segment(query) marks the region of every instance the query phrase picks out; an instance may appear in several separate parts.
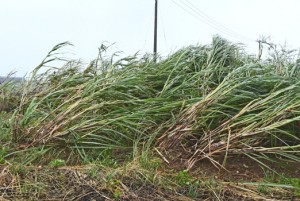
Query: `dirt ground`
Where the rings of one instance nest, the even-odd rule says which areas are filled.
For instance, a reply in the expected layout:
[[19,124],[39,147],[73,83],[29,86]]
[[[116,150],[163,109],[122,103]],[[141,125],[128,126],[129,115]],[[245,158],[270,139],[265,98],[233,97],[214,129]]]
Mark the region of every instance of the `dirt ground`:
[[[45,167],[18,167],[0,166],[0,200],[76,200],[80,201],[131,200],[159,201],[168,200],[180,201],[199,200],[300,200],[300,198],[293,195],[287,190],[280,190],[279,193],[274,193],[266,195],[254,193],[256,187],[249,188],[238,183],[247,182],[261,182],[266,175],[266,170],[258,163],[246,157],[229,157],[225,170],[216,168],[209,160],[201,160],[188,174],[193,178],[197,178],[205,183],[206,180],[214,180],[214,188],[211,186],[200,185],[197,196],[192,198],[188,196],[189,186],[160,185],[156,185],[136,177],[139,173],[134,171],[127,175],[117,175],[110,179],[107,179],[107,173],[100,170],[95,174],[92,175],[89,167],[63,167],[54,169]],[[300,171],[298,166],[294,163],[279,164],[268,162],[267,165],[272,168],[280,174],[283,173],[288,176],[300,178]],[[159,171],[172,172],[178,172],[183,170],[183,166],[177,161],[171,161],[171,165],[164,164]]]
[[293,177],[300,178],[300,168],[298,163],[292,162],[278,163],[266,161],[262,161],[266,166],[258,163],[252,159],[244,156],[239,156],[235,157],[229,157],[226,163],[225,169],[219,168],[219,169],[215,166],[208,160],[204,160],[198,163],[196,168],[192,169],[192,174],[203,174],[209,176],[213,176],[221,178],[224,181],[246,181],[248,182],[261,181],[262,178],[266,176],[266,172],[271,172],[268,167],[273,170],[280,174],[283,174],[289,177]]

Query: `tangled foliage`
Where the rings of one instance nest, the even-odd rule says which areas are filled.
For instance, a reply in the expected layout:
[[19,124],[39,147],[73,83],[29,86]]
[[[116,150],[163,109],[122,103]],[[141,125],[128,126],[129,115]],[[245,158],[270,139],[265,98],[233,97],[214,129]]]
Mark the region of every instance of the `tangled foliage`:
[[[97,158],[100,153],[93,150],[132,150],[136,144],[155,146],[161,150],[180,149],[188,158],[187,165],[190,169],[196,162],[205,158],[213,159],[214,155],[224,155],[223,165],[225,165],[227,154],[245,154],[251,157],[265,156],[270,153],[299,162],[300,141],[299,136],[300,93],[299,64],[297,59],[281,62],[277,60],[257,61],[245,53],[241,47],[219,37],[214,37],[211,45],[186,47],[155,63],[151,57],[146,56],[141,59],[135,56],[119,59],[114,55],[108,59],[103,56],[106,47],[100,47],[99,57],[84,68],[79,61],[70,61],[58,70],[50,70],[45,73],[38,73],[46,64],[56,59],[56,51],[69,43],[58,44],[25,82],[19,106],[12,117],[11,126],[14,141],[19,145],[18,150],[42,145],[53,149],[66,150],[84,157],[89,153],[89,157]],[[278,71],[278,63],[285,65],[280,67]]]

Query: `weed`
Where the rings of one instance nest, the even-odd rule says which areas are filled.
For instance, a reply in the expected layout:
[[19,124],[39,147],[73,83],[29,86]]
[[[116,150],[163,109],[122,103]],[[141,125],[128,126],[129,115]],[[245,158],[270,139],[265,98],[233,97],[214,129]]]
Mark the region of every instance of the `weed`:
[[92,179],[93,179],[97,178],[99,173],[100,169],[98,166],[94,165],[91,166],[91,167],[87,172],[88,177]]
[[61,167],[66,165],[66,164],[65,160],[59,159],[56,159],[52,160],[49,164],[50,167],[55,168]]
[[195,181],[193,182],[188,185],[188,189],[187,196],[193,198],[197,198],[200,194],[199,190],[200,184],[200,182],[199,181]]
[[269,193],[269,190],[267,186],[263,185],[258,185],[257,190],[259,192],[266,195]]
[[176,182],[177,183],[182,186],[189,185],[191,182],[193,178],[189,175],[188,170],[184,170],[179,172],[178,173],[175,178]]
[[106,188],[112,192],[115,199],[119,199],[123,194],[121,183],[121,181],[119,179],[115,178],[117,175],[117,171],[114,171],[110,173],[104,178],[103,179],[105,183],[106,187]]
[[293,192],[295,196],[300,196],[300,178],[293,178],[287,177],[283,174],[282,173],[279,177],[279,182],[277,183],[291,185],[293,188]]
[[10,172],[14,175],[25,175],[26,173],[26,169],[24,165],[20,164],[15,164],[11,166],[10,167]]
[[300,194],[300,180],[299,178],[295,178],[287,177],[284,173],[280,174],[277,174],[273,172],[267,171],[266,170],[264,180],[268,182],[270,182],[276,184],[280,184],[284,185],[291,186],[293,192],[295,196],[299,196]]
[[4,146],[4,148],[3,146],[0,150],[0,164],[4,164],[5,162],[5,158],[8,152],[8,148]]
[[119,199],[123,194],[124,193],[120,190],[114,190],[113,195],[115,199]]

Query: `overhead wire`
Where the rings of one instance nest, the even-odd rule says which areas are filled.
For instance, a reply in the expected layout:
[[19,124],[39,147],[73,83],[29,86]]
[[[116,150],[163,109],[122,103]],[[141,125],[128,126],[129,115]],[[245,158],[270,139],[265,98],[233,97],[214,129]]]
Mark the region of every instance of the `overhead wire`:
[[190,9],[191,8],[194,10],[200,15],[204,18],[208,20],[210,22],[216,25],[217,26],[218,26],[224,30],[235,35],[248,41],[254,42],[253,41],[255,40],[253,40],[248,37],[242,35],[232,30],[225,26],[221,23],[217,21],[208,15],[192,3],[188,0],[185,0],[185,2],[186,2],[190,5]]
[[158,10],[159,9],[160,14],[161,18],[160,16],[161,20],[160,20],[163,31],[164,39],[166,48],[168,49],[168,45],[166,37],[165,25],[164,22],[162,10],[161,10],[159,6]]
[[149,34],[151,27],[151,18],[148,18],[147,23],[147,28],[145,36],[144,45],[143,43],[142,51],[146,50],[145,49],[146,43],[148,42]]
[[232,37],[232,35],[223,31],[223,30],[219,28],[214,25],[213,25],[208,22],[206,21],[208,20],[204,20],[200,17],[194,13],[191,12],[175,1],[173,0],[171,0],[172,2],[182,9],[188,13],[192,16],[196,18],[202,22],[215,29],[227,35]]
[[[185,11],[202,22],[213,28],[230,37],[236,38],[240,38],[240,39],[249,41],[253,42],[255,41],[248,38],[240,36],[232,31],[229,31],[229,29],[219,23],[217,23],[217,21],[207,15],[204,18],[205,14],[204,16],[200,14],[200,11],[197,12],[198,9],[194,8],[181,0],[179,1],[183,4],[180,4],[177,2],[173,0],[171,0],[172,2]],[[183,7],[184,4],[187,7]],[[187,9],[188,8],[190,9]]]

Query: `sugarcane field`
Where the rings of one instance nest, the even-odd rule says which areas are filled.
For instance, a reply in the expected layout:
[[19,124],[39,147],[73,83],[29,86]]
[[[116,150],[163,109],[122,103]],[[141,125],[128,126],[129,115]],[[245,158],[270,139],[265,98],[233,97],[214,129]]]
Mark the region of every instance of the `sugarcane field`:
[[0,201],[300,201],[300,42],[299,38],[300,0],[254,0],[248,1],[226,0],[142,0],[25,0],[0,1]]
[[300,67],[299,58],[291,58],[292,53],[282,50],[273,49],[265,60],[260,60],[248,54],[237,44],[216,36],[209,45],[189,46],[181,49],[165,58],[157,57],[156,62],[151,55],[141,57],[134,55],[118,59],[116,54],[106,56],[106,46],[99,47],[99,56],[85,67],[79,60],[68,61],[59,68],[49,67],[59,56],[57,52],[72,44],[66,43],[57,44],[30,74],[22,80],[9,77],[3,78],[0,87],[1,148],[0,153],[0,197],[4,200],[269,200],[298,200],[300,195],[300,171],[299,167],[300,135]]

